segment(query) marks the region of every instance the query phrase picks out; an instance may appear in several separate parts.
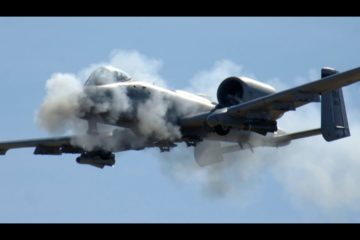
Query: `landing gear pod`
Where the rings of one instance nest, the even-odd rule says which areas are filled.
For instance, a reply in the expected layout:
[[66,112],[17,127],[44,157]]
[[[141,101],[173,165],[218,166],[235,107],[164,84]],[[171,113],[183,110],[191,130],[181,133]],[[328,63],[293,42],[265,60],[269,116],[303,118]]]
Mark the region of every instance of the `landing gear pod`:
[[86,164],[94,166],[99,168],[103,168],[106,166],[113,166],[115,163],[115,156],[114,154],[110,152],[106,152],[101,150],[97,151],[86,152],[82,153],[76,160],[77,163],[82,164]]

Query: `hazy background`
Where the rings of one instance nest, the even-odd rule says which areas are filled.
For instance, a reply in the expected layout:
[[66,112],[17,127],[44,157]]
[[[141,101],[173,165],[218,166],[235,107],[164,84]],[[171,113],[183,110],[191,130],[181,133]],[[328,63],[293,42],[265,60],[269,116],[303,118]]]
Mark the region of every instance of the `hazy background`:
[[[358,145],[360,138],[359,111],[360,105],[357,101],[360,87],[356,84],[344,90],[352,137],[328,144],[321,136],[295,143],[287,148],[274,150],[260,149],[253,154],[246,152],[230,157],[239,160],[217,169],[193,170],[192,149],[181,148],[161,156],[157,148],[139,152],[133,151],[117,154],[117,163],[114,168],[99,169],[74,163],[75,155],[51,156],[34,156],[31,149],[11,150],[4,156],[0,156],[0,222],[309,222],[360,222],[360,211],[358,204],[360,197],[360,152]],[[129,69],[143,68],[165,81],[170,88],[187,89],[211,94],[228,74],[243,74],[274,85],[279,90],[319,78],[320,67],[330,66],[342,71],[359,66],[360,43],[360,18],[164,18],[0,18],[0,105],[2,109],[0,131],[0,140],[44,137],[49,135],[35,124],[36,113],[45,96],[45,82],[56,72],[77,74],[93,64],[114,61],[120,52],[123,64]],[[318,103],[285,115],[279,125],[286,130],[300,130],[310,127],[318,127],[320,123]],[[134,64],[127,64],[125,57],[135,55],[139,56]]]

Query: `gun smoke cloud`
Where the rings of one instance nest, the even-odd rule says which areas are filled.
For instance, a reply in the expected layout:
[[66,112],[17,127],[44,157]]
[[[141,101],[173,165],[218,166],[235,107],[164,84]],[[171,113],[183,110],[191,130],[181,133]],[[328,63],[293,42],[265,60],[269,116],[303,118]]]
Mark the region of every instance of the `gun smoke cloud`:
[[[109,117],[110,121],[115,122],[119,113],[135,111],[139,120],[139,132],[147,138],[156,134],[159,139],[174,139],[180,137],[179,127],[165,120],[165,116],[169,107],[168,102],[160,96],[155,94],[151,95],[146,101],[138,105],[136,109],[132,109],[125,91],[118,89],[112,93],[112,101],[95,102],[83,95],[82,87],[89,76],[94,70],[101,66],[111,66],[123,69],[133,78],[159,86],[165,86],[165,81],[159,76],[158,72],[162,64],[159,60],[149,58],[135,51],[114,51],[109,62],[105,62],[93,64],[75,74],[69,73],[57,73],[53,74],[46,84],[46,96],[42,104],[37,112],[36,120],[39,127],[47,131],[51,134],[59,134],[71,131],[78,134],[85,134],[88,125],[85,121],[78,118],[82,111],[91,109],[93,113],[99,114],[107,112],[112,113]],[[80,144],[89,150],[94,147],[94,143],[93,139],[82,138]],[[111,127],[100,125],[101,130],[111,130]]]
[[[191,159],[192,155],[185,156],[186,149],[173,153],[168,153],[163,164],[163,173],[170,174],[176,181],[197,182],[201,187],[202,191],[206,196],[219,197],[229,196],[240,201],[245,205],[260,197],[265,177],[270,178],[279,184],[294,204],[301,208],[311,206],[327,213],[336,213],[346,210],[360,210],[357,203],[360,199],[360,188],[357,183],[360,179],[358,172],[360,172],[359,152],[356,147],[360,134],[360,125],[350,119],[359,119],[360,114],[354,101],[357,92],[344,88],[345,99],[351,132],[351,137],[328,143],[320,136],[294,141],[288,146],[276,149],[270,148],[264,148],[254,149],[255,153],[248,150],[224,155],[225,161],[205,168],[198,167]],[[242,72],[242,66],[227,60],[222,60],[215,63],[213,67],[207,70],[202,70],[191,79],[189,90],[198,92],[202,90],[214,100],[216,99],[216,90],[221,81],[229,76],[248,75]],[[280,128],[289,132],[320,127],[320,106],[316,104],[310,104],[293,112],[287,112],[279,122]],[[293,82],[288,82],[275,78],[263,81],[273,86],[280,91],[302,83],[318,79],[321,72],[312,69],[307,76],[296,77]]]
[[[162,171],[176,182],[196,184],[205,196],[218,197],[233,197],[244,204],[250,204],[254,199],[261,196],[265,178],[270,178],[278,184],[295,205],[302,206],[311,206],[324,211],[359,210],[358,203],[360,199],[360,188],[357,184],[360,180],[360,164],[357,144],[360,137],[360,125],[352,119],[360,119],[360,114],[356,107],[354,92],[344,88],[344,92],[351,132],[351,137],[330,143],[325,142],[321,136],[295,141],[291,145],[277,149],[264,148],[260,149],[254,149],[255,153],[247,150],[225,155],[225,161],[203,168],[198,167],[194,161],[191,148],[180,146],[169,153],[160,154],[156,148],[153,153],[161,159]],[[160,60],[147,57],[135,51],[119,51],[112,52],[109,62],[93,64],[75,74],[65,73],[54,73],[46,84],[47,94],[37,113],[37,122],[40,127],[52,134],[57,134],[72,130],[73,132],[86,131],[86,124],[74,116],[79,110],[79,106],[76,100],[81,94],[81,89],[85,80],[94,69],[101,65],[112,65],[126,71],[134,78],[161,86],[166,86],[166,82],[159,74],[162,64]],[[229,60],[220,60],[209,69],[200,71],[191,78],[186,89],[198,93],[204,93],[215,101],[216,91],[221,81],[229,76],[249,75],[243,72],[243,67]],[[155,95],[138,108],[138,117],[145,120],[140,122],[140,129],[144,135],[150,135],[156,132],[163,132],[165,137],[173,136],[178,137],[180,133],[178,127],[163,120],[168,107],[167,103]],[[318,105],[310,104],[293,112],[286,113],[278,124],[283,130],[291,132],[320,126],[320,110]],[[303,82],[317,79],[312,70],[308,76],[294,79],[291,83],[278,79],[258,79],[274,86],[279,91]],[[118,111],[127,111],[132,107],[127,105],[127,101],[123,94],[119,93]],[[116,106],[107,105],[96,105],[98,111],[105,111]],[[350,86],[355,89],[359,86]]]
[[44,101],[41,106],[38,112],[37,117],[37,121],[39,126],[51,133],[59,133],[63,132],[67,129],[74,128],[73,124],[77,122],[76,113],[79,108],[77,97],[81,94],[82,88],[82,84],[74,74],[62,73],[54,73],[51,77],[46,84],[46,95]]

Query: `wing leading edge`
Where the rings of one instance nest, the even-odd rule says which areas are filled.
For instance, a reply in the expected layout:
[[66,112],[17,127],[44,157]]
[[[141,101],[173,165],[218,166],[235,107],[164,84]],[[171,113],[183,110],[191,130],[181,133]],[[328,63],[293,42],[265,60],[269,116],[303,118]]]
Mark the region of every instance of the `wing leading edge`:
[[37,154],[36,149],[40,150],[41,148],[45,149],[46,148],[50,149],[51,148],[53,149],[62,147],[66,148],[67,147],[72,147],[71,142],[72,137],[56,137],[52,138],[46,138],[36,139],[20,140],[14,141],[0,142],[0,155],[5,155],[6,153],[9,149],[22,148],[27,148],[34,147],[36,148],[34,153]]
[[8,150],[19,148],[35,148],[34,154],[59,155],[63,153],[81,153],[102,150],[112,152],[117,152],[129,150],[137,150],[155,146],[155,143],[139,139],[133,132],[127,129],[116,129],[115,131],[106,133],[99,133],[95,135],[78,135],[62,137],[45,138],[0,142],[0,155],[5,155]]

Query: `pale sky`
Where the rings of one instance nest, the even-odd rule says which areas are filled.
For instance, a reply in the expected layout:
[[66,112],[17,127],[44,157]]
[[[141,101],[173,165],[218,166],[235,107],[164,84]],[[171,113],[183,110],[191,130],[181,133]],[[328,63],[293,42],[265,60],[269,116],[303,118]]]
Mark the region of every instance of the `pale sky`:
[[[135,17],[127,18],[20,18],[0,18],[0,71],[1,75],[0,104],[2,111],[0,130],[0,140],[47,137],[48,133],[38,128],[34,120],[36,111],[44,98],[46,81],[55,72],[76,73],[94,63],[107,62],[114,50],[136,51],[147,57],[159,60],[162,64],[159,73],[170,88],[187,89],[190,84],[197,85],[197,76],[214,68],[218,61],[226,60],[239,67],[241,72],[262,81],[280,86],[293,86],[305,81],[316,80],[322,66],[330,66],[342,71],[360,66],[360,18],[220,18],[186,18],[139,18]],[[234,191],[224,196],[208,196],[197,173],[189,172],[178,177],[175,169],[170,169],[156,149],[118,153],[115,167],[101,170],[90,166],[78,165],[75,161],[76,155],[48,156],[34,156],[31,149],[10,150],[6,156],[0,156],[0,222],[334,222],[360,222],[360,210],[356,205],[360,188],[354,176],[360,175],[360,153],[359,149],[352,149],[350,154],[327,161],[325,157],[321,159],[311,159],[302,165],[289,165],[260,160],[253,163],[262,165],[255,172],[251,163],[246,163],[245,181],[229,180]],[[339,148],[348,153],[347,146],[355,145],[360,139],[356,115],[360,105],[356,103],[360,86],[356,84],[345,89],[350,125],[354,130],[351,137],[328,145],[321,137],[316,137],[312,144],[300,144],[293,147],[294,151],[284,150],[283,155],[289,154],[313,156],[320,145],[325,152]],[[317,123],[319,117],[315,107],[314,115],[291,113],[289,121],[284,126],[297,128],[308,127],[308,120]],[[310,177],[314,177],[314,186],[321,187],[312,189]],[[324,176],[320,183],[316,182],[320,175]],[[300,185],[304,181],[308,181],[310,185]],[[192,149],[184,149],[190,153]]]

